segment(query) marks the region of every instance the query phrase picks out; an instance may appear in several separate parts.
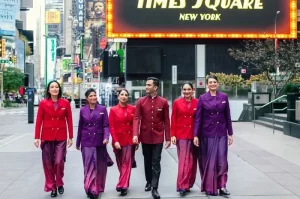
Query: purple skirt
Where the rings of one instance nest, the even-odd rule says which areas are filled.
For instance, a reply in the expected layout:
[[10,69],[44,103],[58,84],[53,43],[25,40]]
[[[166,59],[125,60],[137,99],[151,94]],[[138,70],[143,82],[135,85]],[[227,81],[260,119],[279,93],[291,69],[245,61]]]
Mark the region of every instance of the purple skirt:
[[195,182],[197,170],[197,152],[196,148],[193,144],[193,140],[177,140],[177,143],[178,165],[177,188],[177,191],[186,191],[193,187],[193,186]]
[[84,170],[84,188],[86,192],[87,193],[91,193],[96,196],[98,196],[100,192],[103,192],[105,188],[106,177],[108,164],[109,157],[107,151],[106,146],[102,146],[104,147],[86,147],[82,148],[82,154]]
[[201,178],[201,192],[205,191],[209,194],[216,195],[218,194],[218,189],[222,188],[226,188],[228,168],[228,162],[227,158],[228,154],[228,136],[218,137],[217,134],[214,138],[210,138],[204,137],[201,138],[199,158],[199,166]]
[[41,144],[42,153],[43,169],[44,167],[45,182],[44,191],[49,192],[55,190],[56,188],[64,185],[63,179],[64,175],[64,167],[67,150],[66,146],[68,142],[64,141],[42,141]]

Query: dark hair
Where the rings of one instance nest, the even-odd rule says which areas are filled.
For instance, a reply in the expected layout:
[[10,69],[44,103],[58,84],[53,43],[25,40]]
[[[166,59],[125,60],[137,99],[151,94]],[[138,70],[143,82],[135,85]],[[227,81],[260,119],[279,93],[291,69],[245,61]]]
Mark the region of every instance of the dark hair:
[[217,76],[213,75],[209,75],[206,79],[206,83],[208,83],[208,81],[210,78],[215,79],[218,83],[218,79]]
[[182,88],[187,84],[188,85],[193,89],[194,88],[192,83],[190,82],[184,82],[181,87]]
[[85,92],[85,96],[87,99],[89,95],[93,92],[96,94],[96,93],[95,89],[91,88],[90,88]]
[[159,87],[159,82],[158,78],[154,77],[149,77],[148,76],[147,81],[149,80],[153,80],[153,85]]
[[52,83],[56,83],[58,85],[59,89],[58,98],[61,98],[62,96],[62,90],[60,84],[55,80],[53,80],[49,82],[47,86],[46,94],[46,98],[49,99],[51,98],[51,95],[49,91],[50,87],[50,86]]
[[127,89],[123,88],[122,88],[117,92],[117,96],[119,96],[122,91],[128,92],[127,93],[129,96],[129,93]]

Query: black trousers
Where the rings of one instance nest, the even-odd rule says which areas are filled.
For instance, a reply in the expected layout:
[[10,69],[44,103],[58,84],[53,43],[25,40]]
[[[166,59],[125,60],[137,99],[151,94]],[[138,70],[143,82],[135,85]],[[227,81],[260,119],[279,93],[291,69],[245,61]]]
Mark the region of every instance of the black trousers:
[[161,165],[160,165],[162,149],[163,148],[163,144],[144,144],[143,142],[142,147],[144,159],[144,164],[146,181],[150,183],[152,187],[157,189],[158,187],[161,170]]

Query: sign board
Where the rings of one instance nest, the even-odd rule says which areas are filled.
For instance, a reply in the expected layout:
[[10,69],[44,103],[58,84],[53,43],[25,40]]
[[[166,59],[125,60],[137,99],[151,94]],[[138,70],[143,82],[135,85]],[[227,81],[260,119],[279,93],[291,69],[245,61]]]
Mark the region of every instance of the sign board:
[[[230,38],[275,38],[274,27],[274,18],[278,15],[276,22],[276,38],[297,38],[297,0],[126,0],[107,0],[107,34],[108,38]],[[280,10],[280,13],[276,13]]]
[[45,66],[46,72],[46,86],[51,80],[55,79],[56,60],[56,56],[57,40],[55,37],[47,37],[46,40],[46,68]]
[[61,15],[60,11],[46,11],[46,16],[45,18],[46,24],[60,24],[61,20]]
[[246,69],[241,69],[241,74],[246,74]]
[[199,88],[206,88],[206,81],[205,83],[206,79],[205,77],[197,77],[197,82],[195,83],[197,83],[196,87]]
[[173,65],[172,68],[172,84],[177,84],[177,65]]

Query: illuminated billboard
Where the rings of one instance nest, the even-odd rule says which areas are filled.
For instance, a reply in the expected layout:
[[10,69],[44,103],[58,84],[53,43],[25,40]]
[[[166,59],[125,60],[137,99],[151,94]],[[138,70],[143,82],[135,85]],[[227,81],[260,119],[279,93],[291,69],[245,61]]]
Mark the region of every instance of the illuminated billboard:
[[61,19],[60,18],[60,11],[46,11],[46,16],[45,18],[46,24],[60,24]]
[[107,0],[107,36],[110,38],[275,38],[297,38],[297,0],[132,0],[128,1],[124,0]]

